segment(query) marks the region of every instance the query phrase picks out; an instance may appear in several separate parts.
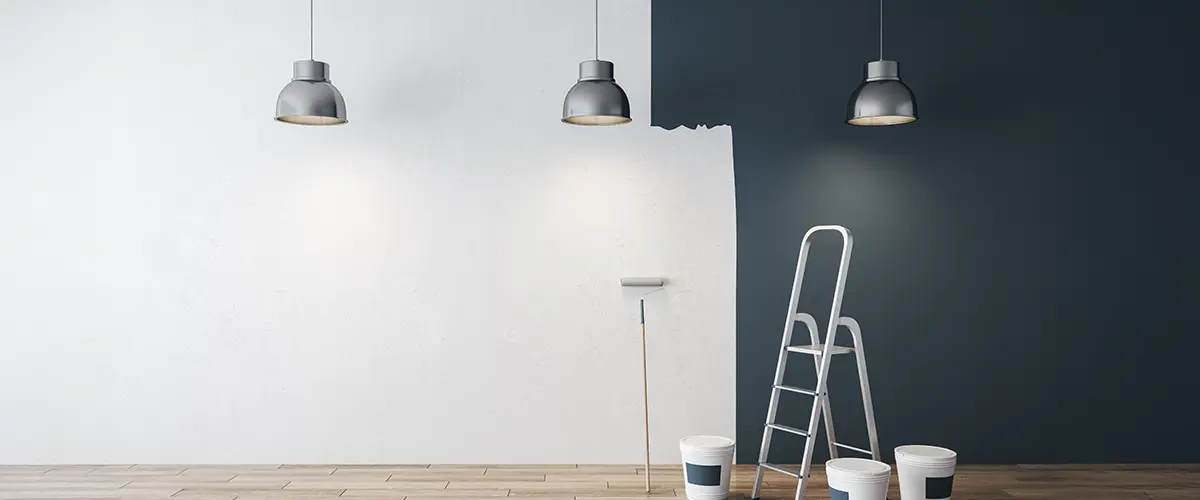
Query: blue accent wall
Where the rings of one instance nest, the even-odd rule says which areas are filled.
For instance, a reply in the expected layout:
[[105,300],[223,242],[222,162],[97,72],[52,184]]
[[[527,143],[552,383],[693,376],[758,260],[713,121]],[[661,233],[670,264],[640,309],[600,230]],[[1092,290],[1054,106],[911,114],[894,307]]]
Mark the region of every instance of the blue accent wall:
[[[902,127],[860,128],[844,125],[846,100],[862,78],[863,64],[877,57],[876,2],[869,0],[807,1],[653,0],[653,124],[664,127],[729,124],[733,129],[737,206],[737,433],[739,462],[756,461],[797,251],[805,229],[818,224],[843,224],[853,231],[856,243],[843,312],[862,323],[880,434],[888,461],[896,444],[925,443],[953,447],[964,463],[1200,462],[1200,433],[1195,432],[1200,403],[1200,319],[1200,167],[1195,136],[1200,122],[1199,1],[887,1],[884,56],[899,62],[900,75],[918,97],[920,121]],[[838,357],[833,367],[832,398],[841,441],[867,446],[852,360]],[[817,240],[800,307],[826,322],[839,249],[834,236]],[[810,398],[783,393],[780,423],[804,427]],[[778,431],[773,462],[798,462],[804,443]],[[790,384],[812,386],[811,360],[793,354]]]

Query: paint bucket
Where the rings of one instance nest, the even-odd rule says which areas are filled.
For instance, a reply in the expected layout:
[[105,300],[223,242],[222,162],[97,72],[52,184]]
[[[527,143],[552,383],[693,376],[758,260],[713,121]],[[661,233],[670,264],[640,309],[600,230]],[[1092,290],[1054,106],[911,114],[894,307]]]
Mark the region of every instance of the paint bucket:
[[857,458],[839,458],[826,461],[826,473],[830,490],[830,500],[886,500],[890,477],[891,467],[885,463],[867,459]]
[[895,448],[895,453],[901,496],[901,500],[950,499],[957,456],[953,450],[934,446],[920,445],[907,445]]
[[718,436],[693,436],[680,439],[680,448],[683,462],[686,497],[690,500],[724,500],[728,498],[735,446],[735,440]]

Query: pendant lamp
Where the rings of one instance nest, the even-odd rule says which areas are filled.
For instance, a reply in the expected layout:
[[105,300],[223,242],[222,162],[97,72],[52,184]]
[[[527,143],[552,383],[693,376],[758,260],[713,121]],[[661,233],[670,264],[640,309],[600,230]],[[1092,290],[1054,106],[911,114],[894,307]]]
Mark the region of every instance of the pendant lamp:
[[346,109],[343,96],[329,81],[329,64],[313,59],[313,0],[310,0],[310,59],[295,61],[293,65],[293,80],[283,88],[277,100],[276,121],[300,125],[337,125],[346,123]]
[[849,101],[847,113],[847,124],[863,126],[883,126],[909,123],[917,120],[917,107],[915,99],[910,89],[900,81],[897,62],[883,59],[883,0],[879,1],[879,36],[880,60],[868,62],[865,69],[865,80],[853,93]]
[[614,79],[614,66],[612,62],[598,59],[598,0],[594,0],[595,28],[595,59],[581,62],[579,66],[579,80],[569,91],[564,101],[562,122],[570,124],[588,126],[619,125],[631,122],[630,107],[627,95]]

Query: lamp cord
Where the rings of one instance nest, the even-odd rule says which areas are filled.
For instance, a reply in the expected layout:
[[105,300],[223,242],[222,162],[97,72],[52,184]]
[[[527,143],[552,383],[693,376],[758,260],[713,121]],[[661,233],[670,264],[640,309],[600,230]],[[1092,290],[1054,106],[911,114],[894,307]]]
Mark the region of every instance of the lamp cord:
[[314,60],[313,53],[313,48],[314,44],[313,39],[314,11],[314,0],[310,0],[310,60]]
[[883,59],[883,0],[879,0],[879,60],[882,61]]
[[598,0],[594,0],[594,33],[595,41],[594,45],[595,55],[595,59],[599,61],[598,52],[599,37],[598,30]]

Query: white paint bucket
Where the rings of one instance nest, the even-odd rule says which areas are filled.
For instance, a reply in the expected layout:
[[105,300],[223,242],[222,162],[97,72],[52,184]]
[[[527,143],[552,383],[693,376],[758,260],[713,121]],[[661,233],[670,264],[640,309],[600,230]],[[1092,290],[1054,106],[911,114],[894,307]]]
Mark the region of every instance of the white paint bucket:
[[857,458],[838,458],[826,462],[826,473],[830,490],[830,500],[886,500],[890,477],[891,467],[885,463],[867,459]]
[[895,448],[898,475],[902,500],[950,499],[957,456],[953,450],[939,447],[923,445],[908,445]]
[[685,490],[687,498],[691,500],[724,500],[728,498],[735,446],[735,440],[718,436],[692,436],[680,439],[680,447],[684,468]]

